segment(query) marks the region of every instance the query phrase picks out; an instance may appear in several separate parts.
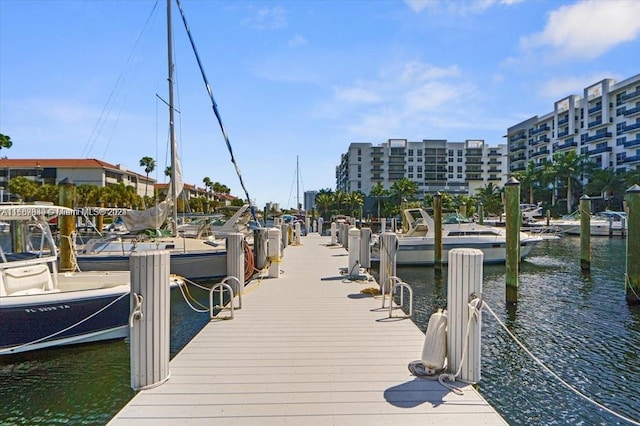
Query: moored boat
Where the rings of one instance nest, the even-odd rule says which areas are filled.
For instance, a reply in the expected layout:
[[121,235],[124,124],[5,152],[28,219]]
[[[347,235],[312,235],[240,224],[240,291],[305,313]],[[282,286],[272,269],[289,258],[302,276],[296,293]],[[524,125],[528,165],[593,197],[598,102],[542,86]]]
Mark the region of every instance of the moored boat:
[[[452,214],[444,217],[442,227],[443,260],[446,264],[449,250],[456,248],[475,248],[480,250],[484,253],[483,263],[504,263],[506,258],[506,229],[483,225],[473,222],[460,214]],[[435,261],[435,226],[432,218],[423,208],[411,208],[403,210],[403,221],[408,224],[408,231],[398,234],[398,246],[396,261],[397,265],[433,265]],[[539,236],[531,235],[520,232],[520,256],[523,260],[535,245],[543,239]],[[379,241],[374,241],[372,248],[372,261],[379,261]]]
[[123,338],[129,336],[130,288],[130,274],[128,267],[120,271],[104,272],[58,272],[58,251],[49,224],[52,219],[64,215],[74,215],[74,210],[63,207],[48,205],[1,205],[0,213],[5,220],[17,223],[12,228],[12,248],[0,247],[0,322],[2,329],[0,336],[0,356],[49,347]]

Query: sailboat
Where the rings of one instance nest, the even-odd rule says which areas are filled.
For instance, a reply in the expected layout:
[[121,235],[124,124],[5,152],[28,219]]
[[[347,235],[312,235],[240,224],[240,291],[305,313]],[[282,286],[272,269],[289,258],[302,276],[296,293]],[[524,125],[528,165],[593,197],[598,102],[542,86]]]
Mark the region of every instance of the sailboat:
[[[80,270],[92,270],[109,271],[127,269],[129,264],[129,257],[131,253],[144,250],[170,250],[170,272],[192,280],[208,280],[222,278],[227,275],[227,266],[225,243],[224,239],[206,238],[190,238],[178,235],[177,206],[176,200],[183,188],[182,167],[179,160],[174,125],[174,89],[171,13],[171,0],[167,0],[167,27],[168,37],[169,127],[171,151],[171,174],[168,192],[164,201],[153,207],[144,211],[127,210],[125,215],[121,215],[129,234],[93,239],[78,247],[75,259]],[[150,230],[157,230],[168,221],[172,235],[164,236],[158,234],[150,236],[145,233]],[[250,257],[252,252],[245,243],[245,256]],[[215,104],[213,103],[218,120],[222,126]],[[254,271],[247,271],[246,278]],[[222,127],[225,138],[227,134]]]

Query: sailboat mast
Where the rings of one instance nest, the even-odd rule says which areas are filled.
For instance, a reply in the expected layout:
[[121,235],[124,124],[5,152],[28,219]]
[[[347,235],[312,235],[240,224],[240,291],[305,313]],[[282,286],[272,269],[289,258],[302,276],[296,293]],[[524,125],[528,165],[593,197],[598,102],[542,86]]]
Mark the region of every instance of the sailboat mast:
[[297,210],[298,214],[300,214],[301,206],[300,207],[299,187],[299,156],[297,156],[296,159],[296,190],[297,196],[296,194],[297,202]]
[[174,104],[173,81],[173,74],[174,70],[173,57],[172,23],[171,10],[171,0],[167,0],[167,27],[168,61],[168,74],[169,96],[169,125],[171,149],[171,183],[170,185],[171,191],[170,195],[173,201],[172,213],[173,223],[171,232],[173,236],[177,236],[177,203],[176,182],[176,174],[177,152],[174,123]]

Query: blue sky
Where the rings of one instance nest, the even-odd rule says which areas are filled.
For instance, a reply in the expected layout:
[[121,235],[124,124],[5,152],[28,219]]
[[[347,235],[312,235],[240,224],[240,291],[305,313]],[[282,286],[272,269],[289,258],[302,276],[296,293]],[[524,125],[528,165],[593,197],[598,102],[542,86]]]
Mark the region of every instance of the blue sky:
[[[296,156],[300,165],[300,192],[335,187],[335,167],[351,142],[381,143],[390,138],[463,140],[484,139],[490,146],[505,142],[506,128],[529,117],[550,112],[554,102],[606,77],[620,81],[640,72],[640,1],[417,1],[358,0],[354,1],[238,1],[182,0],[185,14],[249,194],[261,209],[268,200],[292,208],[296,201]],[[143,174],[139,161],[145,155],[155,158],[159,166],[153,174],[158,181],[165,181],[163,171],[168,162],[168,111],[160,98],[167,100],[166,8],[164,0],[70,1],[0,0],[0,133],[11,136],[14,146],[0,154],[12,158],[98,158]],[[176,126],[185,182],[201,185],[205,176],[229,186],[235,196],[243,193],[215,118],[176,6],[173,10],[176,72]]]

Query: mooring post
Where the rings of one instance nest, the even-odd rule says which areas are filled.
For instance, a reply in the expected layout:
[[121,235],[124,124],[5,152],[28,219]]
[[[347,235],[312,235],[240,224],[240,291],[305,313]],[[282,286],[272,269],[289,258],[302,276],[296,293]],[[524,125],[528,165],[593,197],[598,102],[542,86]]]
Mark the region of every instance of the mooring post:
[[[72,258],[73,243],[71,240],[75,231],[76,217],[73,215],[60,215],[58,220],[60,235],[60,271],[65,272],[75,270],[76,265],[73,264]],[[75,208],[75,185],[69,178],[64,178],[59,184],[59,193],[60,205],[66,207]]]
[[388,278],[396,275],[396,258],[398,246],[398,236],[393,232],[385,232],[380,237],[380,251],[379,258],[380,256],[379,277],[380,281],[379,283],[384,301],[384,295],[390,291],[391,285]]
[[300,222],[296,222],[294,228],[294,241],[295,245],[300,245],[301,243],[301,224]]
[[480,358],[481,340],[481,302],[483,273],[483,252],[477,249],[463,248],[449,250],[448,257],[448,289],[447,294],[448,326],[448,364],[450,373],[455,373],[460,369],[459,377],[463,380],[475,383],[479,382],[481,378]]
[[131,388],[138,390],[154,387],[163,383],[169,378],[170,342],[170,258],[168,250],[146,250],[132,253],[129,259],[130,267],[131,292],[130,341]]
[[274,227],[267,230],[268,236],[268,241],[267,245],[268,249],[269,271],[268,277],[272,278],[279,278],[280,268],[281,246],[281,232],[280,228]]
[[551,211],[548,208],[546,211],[546,225],[547,227],[550,226]]
[[443,254],[442,233],[442,195],[439,191],[435,193],[433,199],[434,221],[434,266],[436,274],[442,274],[442,258]]
[[96,216],[96,227],[98,232],[101,233],[103,232],[104,222],[104,216],[101,212],[102,210],[100,209],[104,208],[104,202],[100,200],[96,202],[97,208],[98,206],[100,210]]
[[254,250],[255,268],[260,271],[266,267],[268,263],[267,261],[268,255],[267,251],[268,241],[268,230],[264,228],[253,229],[253,234],[254,242],[253,246]]
[[[243,291],[245,282],[244,276],[245,272],[245,260],[244,256],[245,250],[244,234],[240,233],[229,233],[226,237],[227,267],[227,276],[234,276],[237,280],[232,280],[232,283],[228,284],[233,288],[233,297],[238,296],[239,300],[239,304],[237,309],[241,309],[241,292]],[[221,296],[220,305],[224,306],[222,299],[222,291]]]
[[625,282],[626,296],[627,303],[635,305],[640,304],[640,186],[635,184],[626,191],[626,201],[628,210],[626,268],[626,278]]
[[348,245],[350,248],[348,251],[348,264],[347,275],[350,277],[359,276],[360,254],[360,230],[355,227],[351,227],[348,231],[348,238],[349,242]]
[[506,304],[517,304],[518,294],[518,279],[520,256],[519,238],[521,218],[521,213],[519,204],[520,196],[520,182],[512,177],[506,183],[504,187],[505,198],[506,254]]
[[330,245],[332,245],[332,246],[337,244],[337,239],[336,235],[337,227],[335,222],[332,222],[330,226]]
[[591,234],[590,229],[590,223],[591,201],[588,195],[583,195],[580,199],[579,207],[580,211],[580,244],[581,252],[580,250],[581,258],[580,263],[582,271],[590,271],[591,259],[591,251],[590,238]]
[[480,202],[478,204],[478,216],[479,224],[482,225],[484,224],[484,209],[483,204],[484,203]]
[[361,236],[360,243],[360,264],[362,268],[369,269],[371,268],[371,240],[372,232],[371,228],[365,227],[360,229]]

